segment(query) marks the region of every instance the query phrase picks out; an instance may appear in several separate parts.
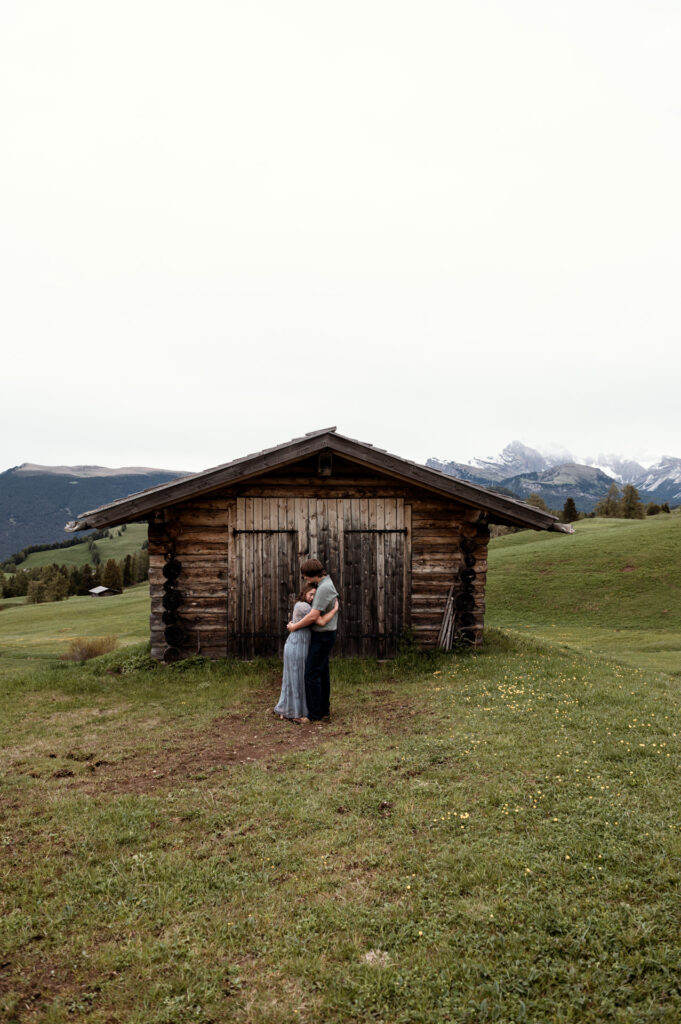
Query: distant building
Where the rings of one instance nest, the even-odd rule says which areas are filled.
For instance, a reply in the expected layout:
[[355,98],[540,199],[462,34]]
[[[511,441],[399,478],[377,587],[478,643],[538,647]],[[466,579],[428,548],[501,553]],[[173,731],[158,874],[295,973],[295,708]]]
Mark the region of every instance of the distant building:
[[100,585],[89,590],[90,596],[97,597],[105,597],[117,595],[120,591],[103,586]]

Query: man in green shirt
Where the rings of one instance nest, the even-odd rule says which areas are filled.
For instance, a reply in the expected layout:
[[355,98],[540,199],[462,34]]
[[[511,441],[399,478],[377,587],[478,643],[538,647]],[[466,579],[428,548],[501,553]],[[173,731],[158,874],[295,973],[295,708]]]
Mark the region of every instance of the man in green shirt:
[[335,641],[338,622],[337,612],[326,625],[319,625],[317,620],[334,606],[338,593],[331,579],[327,574],[321,562],[316,559],[308,559],[301,564],[301,573],[306,582],[316,584],[317,588],[311,611],[297,623],[288,623],[288,630],[293,631],[302,628],[311,627],[311,641],[305,669],[305,684],[308,718],[296,720],[301,722],[316,721],[328,716],[330,712],[330,684],[329,657]]

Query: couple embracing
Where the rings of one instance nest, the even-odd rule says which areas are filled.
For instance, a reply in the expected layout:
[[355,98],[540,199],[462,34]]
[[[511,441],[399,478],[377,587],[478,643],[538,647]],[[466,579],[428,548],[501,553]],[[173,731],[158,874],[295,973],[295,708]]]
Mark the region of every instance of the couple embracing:
[[279,718],[292,720],[299,724],[306,724],[328,717],[330,709],[330,690],[329,657],[336,638],[338,619],[338,594],[322,563],[316,559],[308,559],[301,564],[301,574],[305,582],[295,604],[291,621],[287,626],[289,634],[284,650],[283,678],[280,699],[273,712]]

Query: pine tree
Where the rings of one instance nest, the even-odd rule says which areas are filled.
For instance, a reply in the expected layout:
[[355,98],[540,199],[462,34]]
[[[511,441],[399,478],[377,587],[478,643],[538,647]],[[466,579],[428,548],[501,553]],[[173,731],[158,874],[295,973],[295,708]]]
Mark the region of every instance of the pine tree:
[[78,594],[83,595],[88,594],[90,589],[94,585],[92,581],[92,569],[89,563],[85,563],[79,570],[79,581]]
[[77,566],[73,566],[69,572],[68,581],[68,590],[69,596],[77,595],[80,591],[81,574],[79,569]]
[[543,511],[549,512],[548,506],[542,497],[536,493],[531,493],[525,500],[524,498],[525,503]]
[[26,594],[26,604],[37,604],[46,602],[46,585],[44,581],[40,579],[31,579],[28,583]]
[[30,579],[28,572],[24,570],[19,570],[15,575],[13,583],[13,596],[25,596],[27,593],[28,586]]
[[572,497],[568,497],[565,502],[561,515],[562,522],[568,524],[577,521],[579,518],[579,514],[576,508],[575,502]]
[[600,517],[615,518],[620,517],[620,507],[621,497],[617,484],[613,483],[604,497],[599,500],[594,509],[595,515]]
[[132,556],[129,554],[125,556],[123,564],[123,587],[129,587],[134,582],[133,573],[133,561]]
[[121,569],[119,565],[113,558],[107,560],[102,573],[102,585],[113,590],[122,591],[123,587],[123,581]]
[[65,566],[59,566],[55,564],[50,566],[43,572],[42,579],[45,585],[45,600],[49,602],[64,600],[68,597],[69,589],[69,580],[68,571]]
[[620,516],[626,519],[640,519],[644,518],[645,514],[644,508],[639,496],[638,490],[631,484],[626,484],[623,490],[620,508]]

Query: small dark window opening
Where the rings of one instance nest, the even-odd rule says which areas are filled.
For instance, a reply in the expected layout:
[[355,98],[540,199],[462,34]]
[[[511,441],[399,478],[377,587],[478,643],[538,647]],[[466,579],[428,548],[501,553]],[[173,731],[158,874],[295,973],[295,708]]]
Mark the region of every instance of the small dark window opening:
[[333,461],[333,453],[329,452],[319,454],[318,461],[318,475],[326,477],[330,477],[332,475]]

